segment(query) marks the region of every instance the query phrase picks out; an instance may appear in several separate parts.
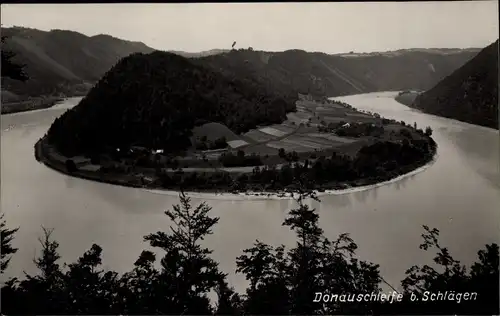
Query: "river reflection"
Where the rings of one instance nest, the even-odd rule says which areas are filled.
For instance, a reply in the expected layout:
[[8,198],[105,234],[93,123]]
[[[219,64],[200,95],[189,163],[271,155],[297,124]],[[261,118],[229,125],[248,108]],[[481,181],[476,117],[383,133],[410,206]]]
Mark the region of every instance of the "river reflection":
[[[308,201],[310,206],[317,209],[320,215],[320,224],[328,238],[335,239],[341,233],[348,232],[358,245],[358,258],[380,264],[382,276],[393,285],[397,285],[408,268],[415,264],[431,263],[431,256],[418,249],[423,224],[441,229],[442,241],[458,259],[467,264],[476,259],[476,253],[485,243],[498,242],[500,217],[497,211],[500,200],[498,165],[499,148],[497,131],[420,113],[393,101],[393,92],[343,97],[342,100],[364,110],[377,112],[386,117],[417,123],[419,127],[432,126],[438,147],[438,159],[424,171],[391,183],[363,191],[320,196],[322,202]],[[53,109],[2,116],[1,161],[1,206],[10,227],[20,227],[13,244],[20,249],[12,260],[6,276],[22,276],[24,270],[33,272],[32,258],[38,249],[37,238],[41,232],[40,224],[55,229],[54,237],[58,239],[63,261],[73,261],[95,242],[103,247],[103,264],[119,272],[128,271],[142,250],[148,248],[142,236],[160,230],[168,230],[170,223],[164,211],[179,202],[178,196],[153,193],[145,190],[116,186],[69,177],[54,171],[38,163],[33,157],[33,145],[47,130],[52,121],[78,101],[73,99]],[[213,256],[229,276],[230,284],[242,292],[247,284],[243,276],[235,274],[235,259],[258,239],[269,244],[293,246],[295,242],[294,234],[282,224],[288,211],[297,205],[293,200],[234,200],[218,197],[192,198],[193,205],[206,201],[212,208],[211,215],[221,217],[213,233],[205,242],[214,251]],[[6,132],[6,126],[14,126]]]
[[500,156],[500,140],[499,133],[488,129],[483,129],[472,127],[465,127],[464,129],[457,131],[450,131],[446,133],[450,140],[461,154],[461,156],[469,166],[481,176],[495,186],[500,188],[500,179],[499,164],[498,164]]

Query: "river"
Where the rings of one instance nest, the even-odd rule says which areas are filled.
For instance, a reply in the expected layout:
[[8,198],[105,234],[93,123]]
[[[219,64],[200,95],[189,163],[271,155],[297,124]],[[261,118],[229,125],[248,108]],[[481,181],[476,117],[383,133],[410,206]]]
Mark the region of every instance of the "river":
[[[440,229],[442,242],[457,259],[468,265],[477,258],[477,251],[487,243],[499,242],[500,218],[499,135],[498,131],[421,113],[394,101],[395,92],[385,92],[336,98],[359,109],[378,112],[383,116],[412,123],[416,121],[419,127],[431,126],[434,131],[433,136],[439,146],[437,160],[424,171],[389,184],[357,192],[321,196],[321,203],[310,202],[320,212],[320,224],[328,238],[334,238],[340,233],[349,232],[359,247],[358,258],[380,264],[381,275],[397,288],[406,270],[415,264],[431,263],[431,255],[419,249],[423,224]],[[37,239],[42,233],[41,226],[55,229],[53,235],[60,243],[60,252],[65,262],[72,262],[94,243],[103,246],[103,266],[121,272],[129,270],[141,251],[148,248],[142,236],[158,230],[168,230],[169,222],[163,211],[179,201],[176,196],[82,180],[58,173],[37,162],[33,153],[33,145],[46,131],[55,118],[77,103],[80,98],[72,98],[50,109],[1,116],[1,206],[9,227],[20,227],[13,244],[20,249],[14,256],[5,276],[23,276],[22,271],[35,272],[32,260],[40,249]],[[294,204],[292,200],[230,198],[226,197],[203,198],[213,209],[210,215],[220,217],[220,221],[206,242],[214,251],[213,256],[229,276],[229,282],[241,292],[247,284],[242,275],[235,275],[235,259],[257,239],[267,243],[293,245],[295,241],[294,235],[286,228],[281,226],[287,212]],[[200,198],[193,198],[193,204],[201,202]]]

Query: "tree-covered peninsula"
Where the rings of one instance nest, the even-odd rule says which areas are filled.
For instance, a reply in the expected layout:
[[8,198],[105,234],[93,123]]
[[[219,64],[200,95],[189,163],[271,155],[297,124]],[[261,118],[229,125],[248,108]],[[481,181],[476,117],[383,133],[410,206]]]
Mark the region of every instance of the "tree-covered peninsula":
[[81,102],[55,120],[45,137],[36,144],[37,159],[62,172],[89,179],[131,186],[199,191],[284,191],[300,186],[318,190],[342,188],[370,184],[390,179],[419,167],[430,161],[436,150],[430,127],[422,129],[416,125],[383,118],[379,114],[359,111],[348,104],[308,94],[291,87],[272,89],[262,80],[247,78],[240,79],[178,55],[158,51],[148,54],[137,53],[124,58],[105,74]]

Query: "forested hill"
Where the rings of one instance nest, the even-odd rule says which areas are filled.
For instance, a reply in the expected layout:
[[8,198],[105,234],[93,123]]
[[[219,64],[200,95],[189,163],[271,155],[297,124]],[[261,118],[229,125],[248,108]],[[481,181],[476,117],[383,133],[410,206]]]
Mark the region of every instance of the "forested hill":
[[[329,55],[322,53],[312,53],[299,50],[290,50],[283,52],[268,52],[254,51],[250,48],[230,51],[217,49],[199,53],[173,52],[184,57],[193,57],[193,61],[230,76],[258,82],[272,88],[288,92],[295,90],[323,95],[334,96],[365,92],[414,89],[427,90],[472,58],[480,49],[412,49],[381,53]],[[62,94],[69,95],[83,95],[96,83],[99,78],[122,58],[136,52],[149,53],[155,50],[139,42],[132,42],[105,35],[99,35],[90,37],[73,31],[55,30],[49,32],[19,27],[1,28],[2,36],[7,36],[6,43],[2,50],[10,50],[16,53],[14,61],[26,65],[25,70],[31,79],[24,83],[2,78],[2,89],[11,93],[2,93],[2,98],[18,95],[29,95],[33,96]]]
[[11,28],[1,28],[1,35],[6,38],[5,43],[2,47],[2,51],[7,50],[16,54],[13,60],[18,63],[26,65],[25,71],[30,78],[27,82],[21,82],[2,77],[2,89],[11,92],[6,94],[2,93],[2,98],[6,95],[32,96],[51,95],[61,93],[68,95],[85,94],[99,78],[122,58],[136,52],[148,53],[155,50],[142,43],[123,40],[106,35],[98,35],[90,37],[77,32],[62,30],[53,30],[49,32],[29,28],[13,27]]
[[276,89],[288,89],[292,87],[301,92],[321,95],[334,96],[380,91],[413,89],[420,90],[428,89],[468,61],[477,53],[480,49],[437,49],[405,50],[383,53],[331,55],[320,53],[312,53],[299,50],[290,50],[283,52],[266,52],[247,50],[234,50],[230,52],[195,59],[195,61],[232,77],[249,78],[256,80]]
[[170,53],[157,51],[149,54],[136,53],[124,58],[105,74],[78,105],[55,120],[48,133],[49,139],[63,154],[70,156],[78,154],[101,153],[114,151],[118,148],[127,149],[134,145],[154,149],[163,149],[168,152],[184,149],[190,145],[190,137],[194,126],[210,121],[222,123],[238,134],[261,125],[280,123],[286,119],[286,112],[294,110],[297,95],[279,95],[258,83],[249,81],[244,83],[238,80],[231,80],[218,73],[195,64],[192,60]]
[[485,126],[498,129],[498,78],[499,74],[498,65],[498,55],[499,43],[498,40],[477,54],[474,58],[440,82],[433,88],[418,96],[414,102],[413,106],[426,112],[437,115],[455,119],[466,122]]

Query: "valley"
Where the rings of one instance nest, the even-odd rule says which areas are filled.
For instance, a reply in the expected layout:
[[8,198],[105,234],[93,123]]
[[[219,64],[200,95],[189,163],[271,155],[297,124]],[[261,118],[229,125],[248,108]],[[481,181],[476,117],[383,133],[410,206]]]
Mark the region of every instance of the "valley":
[[[175,54],[192,59],[195,63],[221,73],[229,78],[255,82],[271,87],[277,92],[286,94],[291,90],[298,93],[332,97],[360,93],[414,89],[429,89],[473,57],[481,49],[409,49],[390,52],[363,54],[327,54],[294,49],[281,52],[268,52],[241,48],[232,50],[216,49],[199,53],[189,53],[173,50]],[[104,34],[89,37],[74,31],[62,30],[43,31],[31,28],[20,27],[2,28],[2,38],[5,42],[2,52],[2,59],[7,51],[14,53],[13,61],[25,65],[25,72],[30,79],[24,82],[13,80],[2,75],[2,104],[9,104],[2,113],[6,114],[30,108],[42,108],[50,106],[50,102],[35,103],[28,106],[19,105],[19,102],[27,103],[29,98],[59,98],[86,95],[101,77],[122,58],[135,53],[150,53],[156,50],[142,43],[123,40]]]
[[[322,3],[259,3],[13,4],[1,4],[1,248],[1,315],[499,315],[499,255],[500,191],[498,122],[498,1],[446,2]],[[445,293],[443,299],[434,300],[435,293]]]

